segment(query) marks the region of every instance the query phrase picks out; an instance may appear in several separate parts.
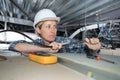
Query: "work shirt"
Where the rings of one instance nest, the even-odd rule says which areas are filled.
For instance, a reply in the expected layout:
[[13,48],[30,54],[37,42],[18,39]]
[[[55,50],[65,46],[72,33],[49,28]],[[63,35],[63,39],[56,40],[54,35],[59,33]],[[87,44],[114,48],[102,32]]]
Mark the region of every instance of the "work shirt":
[[[86,45],[78,42],[78,43],[68,45],[64,45],[59,51],[59,53],[87,53],[85,52],[89,50],[85,50],[85,47]],[[28,42],[24,40],[20,40],[18,41],[12,42],[10,46],[9,45],[9,50],[15,51],[14,48],[17,43],[26,43],[35,45],[39,46],[44,45],[44,43],[42,39],[37,39],[31,42]],[[61,43],[68,42],[74,42],[77,40],[74,39],[62,37],[56,37],[55,42]]]

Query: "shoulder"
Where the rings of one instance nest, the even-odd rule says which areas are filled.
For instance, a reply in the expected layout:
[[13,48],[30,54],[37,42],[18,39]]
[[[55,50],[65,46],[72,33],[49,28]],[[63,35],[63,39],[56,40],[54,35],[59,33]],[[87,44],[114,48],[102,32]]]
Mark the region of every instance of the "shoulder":
[[37,39],[32,42],[35,44],[43,44],[43,40],[41,39]]
[[68,42],[75,40],[68,37],[63,37],[57,36],[55,40],[57,42],[67,42],[70,41]]

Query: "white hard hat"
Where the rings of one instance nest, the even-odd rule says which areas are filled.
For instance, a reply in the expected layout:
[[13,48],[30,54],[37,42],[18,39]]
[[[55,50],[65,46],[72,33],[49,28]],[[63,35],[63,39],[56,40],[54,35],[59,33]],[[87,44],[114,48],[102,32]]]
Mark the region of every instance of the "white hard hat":
[[35,16],[33,26],[35,27],[37,23],[41,22],[42,21],[51,20],[55,20],[59,22],[60,21],[60,17],[57,17],[56,15],[52,10],[48,9],[43,9],[39,11],[38,12]]

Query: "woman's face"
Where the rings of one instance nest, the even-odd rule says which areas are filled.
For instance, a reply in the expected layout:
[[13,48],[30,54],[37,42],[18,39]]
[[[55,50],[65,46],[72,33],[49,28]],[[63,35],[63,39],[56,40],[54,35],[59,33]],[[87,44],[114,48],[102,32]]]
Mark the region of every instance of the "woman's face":
[[55,40],[57,32],[57,22],[55,21],[45,21],[41,27],[40,32],[41,33],[39,33],[44,40],[48,42],[53,42]]

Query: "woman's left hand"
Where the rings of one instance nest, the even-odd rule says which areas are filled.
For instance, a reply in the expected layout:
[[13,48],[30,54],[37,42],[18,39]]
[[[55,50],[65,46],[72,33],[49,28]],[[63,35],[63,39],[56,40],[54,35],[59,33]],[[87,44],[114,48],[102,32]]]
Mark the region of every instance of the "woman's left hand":
[[87,48],[94,50],[92,51],[96,51],[100,50],[101,46],[100,42],[98,38],[89,38],[91,39],[86,38],[85,39],[84,43],[89,47]]

